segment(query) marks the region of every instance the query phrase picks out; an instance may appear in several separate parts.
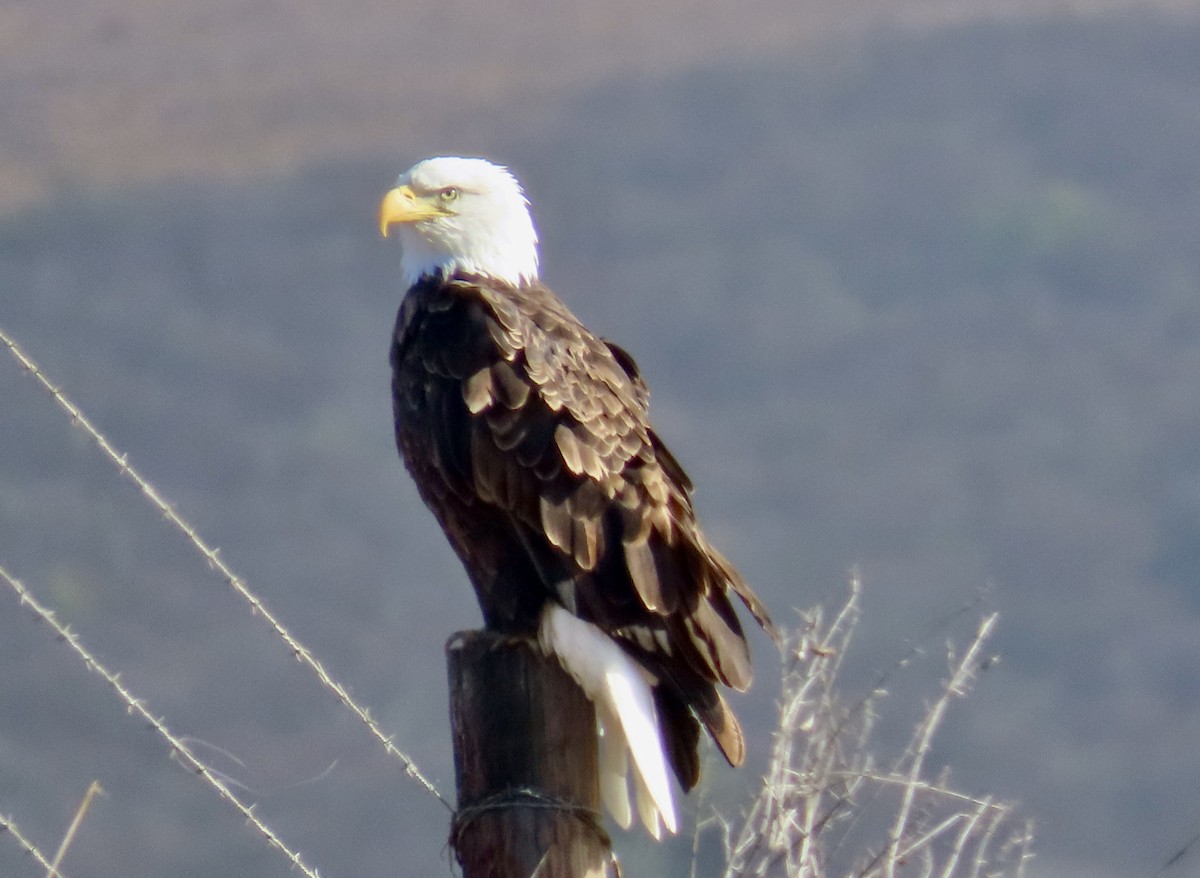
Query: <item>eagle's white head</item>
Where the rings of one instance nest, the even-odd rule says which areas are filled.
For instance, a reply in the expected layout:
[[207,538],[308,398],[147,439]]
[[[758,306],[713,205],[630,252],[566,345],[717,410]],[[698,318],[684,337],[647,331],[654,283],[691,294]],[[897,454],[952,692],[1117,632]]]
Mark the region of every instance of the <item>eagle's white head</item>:
[[407,287],[423,277],[440,273],[446,278],[457,271],[486,276],[518,287],[537,280],[537,238],[526,197],[514,176],[505,168],[480,158],[434,157],[419,162],[399,177],[395,188],[386,194],[380,208],[381,230],[385,237],[394,225],[402,248],[402,274]]

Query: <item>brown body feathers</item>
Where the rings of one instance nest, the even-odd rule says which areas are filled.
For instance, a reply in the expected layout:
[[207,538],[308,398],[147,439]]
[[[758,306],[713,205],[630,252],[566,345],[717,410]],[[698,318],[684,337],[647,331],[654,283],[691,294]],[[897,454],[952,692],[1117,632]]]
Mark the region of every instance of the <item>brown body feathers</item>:
[[405,463],[468,571],[489,628],[515,633],[533,634],[546,601],[555,601],[610,634],[649,673],[666,748],[681,785],[688,790],[697,783],[699,720],[734,766],[745,756],[740,725],[718,692],[717,684],[745,690],[752,678],[748,648],[731,600],[735,595],[761,625],[770,626],[765,609],[729,563],[707,542],[694,517],[689,479],[649,425],[647,389],[630,355],[588,332],[550,291],[535,281],[518,288],[490,279],[459,274],[448,280],[426,276],[411,287],[400,310],[391,352],[396,440]]

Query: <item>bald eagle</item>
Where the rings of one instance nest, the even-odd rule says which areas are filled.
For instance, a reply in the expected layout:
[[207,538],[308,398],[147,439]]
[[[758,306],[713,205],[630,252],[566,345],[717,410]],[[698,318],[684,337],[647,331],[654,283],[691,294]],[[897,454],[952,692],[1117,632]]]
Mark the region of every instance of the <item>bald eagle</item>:
[[743,733],[717,684],[744,691],[753,679],[748,647],[730,596],[735,596],[770,631],[768,613],[745,582],[701,532],[692,507],[692,482],[649,424],[649,391],[629,353],[588,331],[538,278],[537,237],[523,190],[507,169],[478,158],[440,157],[423,160],[401,175],[380,206],[383,236],[395,227],[401,245],[403,296],[390,351],[396,443],[422,498],[433,512],[467,571],[489,630],[533,637],[571,674],[595,704],[601,745],[601,797],[619,825],[630,826],[629,767],[640,820],[655,838],[678,827],[668,769],[686,792],[698,783],[701,724],[734,767],[744,761]]

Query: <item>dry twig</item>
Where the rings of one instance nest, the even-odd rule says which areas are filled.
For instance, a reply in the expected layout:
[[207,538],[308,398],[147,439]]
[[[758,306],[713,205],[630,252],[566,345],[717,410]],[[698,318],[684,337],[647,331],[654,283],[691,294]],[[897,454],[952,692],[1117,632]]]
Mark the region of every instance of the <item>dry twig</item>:
[[[994,613],[983,620],[960,659],[952,658],[951,673],[938,697],[918,723],[908,746],[889,771],[879,772],[872,734],[886,676],[864,697],[847,708],[838,696],[837,677],[860,617],[860,583],[854,576],[846,603],[828,624],[822,607],[804,614],[801,627],[783,639],[783,693],[769,768],[760,792],[734,834],[725,822],[726,878],[777,875],[787,878],[826,878],[835,874],[868,878],[1020,876],[1030,855],[1032,825],[1012,826],[1013,806],[952,790],[944,776],[933,782],[923,777],[934,737],[953,698],[966,695],[979,667],[982,650],[996,623]],[[997,850],[995,839],[1007,835]],[[892,671],[910,664],[907,659]]]
[[64,836],[55,855],[53,862],[49,866],[46,878],[61,878],[59,868],[71,844],[89,809],[94,798],[98,795],[103,795],[103,791],[98,781],[93,780],[86,791]]

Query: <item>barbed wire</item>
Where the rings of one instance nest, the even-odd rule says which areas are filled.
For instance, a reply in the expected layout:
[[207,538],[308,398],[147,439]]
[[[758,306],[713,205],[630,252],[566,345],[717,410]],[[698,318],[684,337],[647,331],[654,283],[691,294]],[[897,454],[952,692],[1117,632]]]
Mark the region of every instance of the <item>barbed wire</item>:
[[54,612],[37,601],[25,586],[0,565],[0,576],[17,596],[22,605],[30,608],[40,620],[52,628],[59,640],[68,644],[82,661],[88,670],[100,676],[118,696],[130,714],[140,717],[166,742],[172,753],[194,774],[200,777],[212,787],[221,798],[237,809],[250,825],[260,833],[270,846],[282,853],[290,862],[308,878],[320,878],[318,871],[307,865],[300,854],[289,847],[254,811],[254,806],[243,802],[206,762],[200,759],[186,742],[170,731],[164,720],[149,712],[142,700],[134,696],[122,683],[119,676],[104,665],[85,647],[76,633],[58,620]]
[[602,816],[599,811],[565,797],[526,787],[519,787],[500,791],[459,807],[453,820],[450,838],[451,847],[456,851],[460,849],[461,840],[475,821],[488,813],[512,809],[551,810],[570,815],[583,823],[600,842],[605,850],[610,850],[612,845],[610,837],[604,827]]
[[0,340],[20,364],[70,417],[72,424],[83,430],[119,471],[136,485],[144,497],[173,526],[240,597],[250,606],[252,613],[261,616],[284,643],[295,658],[313,672],[323,686],[332,692],[342,704],[360,720],[383,747],[387,754],[401,761],[407,774],[453,813],[453,807],[408,755],[395,746],[391,738],[384,733],[366,708],[356,702],[341,683],[336,680],[310,650],[295,637],[246,584],[220,557],[218,548],[209,546],[190,523],[179,514],[159,493],[156,488],[129,463],[127,454],[120,453],[75,404],[56,386],[52,383],[41,369],[1,327]]
[[14,839],[26,854],[31,857],[42,867],[47,870],[45,878],[64,878],[63,874],[50,861],[35,844],[24,835],[11,817],[0,815],[0,833],[6,833]]

